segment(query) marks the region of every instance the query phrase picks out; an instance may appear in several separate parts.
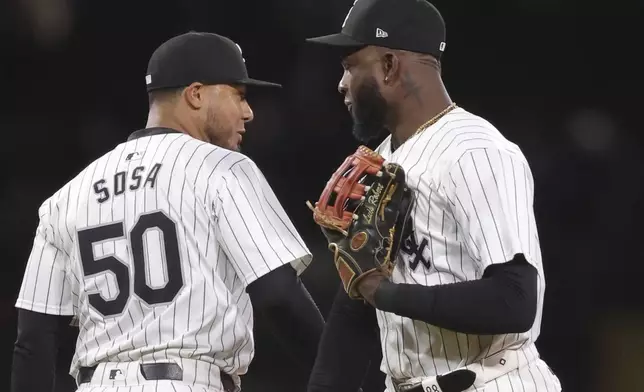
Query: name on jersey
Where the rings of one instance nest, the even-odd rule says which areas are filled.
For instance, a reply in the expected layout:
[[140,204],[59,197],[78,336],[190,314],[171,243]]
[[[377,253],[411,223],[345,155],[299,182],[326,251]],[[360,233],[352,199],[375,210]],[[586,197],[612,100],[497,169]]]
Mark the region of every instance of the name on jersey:
[[129,178],[127,171],[117,172],[110,181],[110,186],[108,186],[108,181],[104,178],[97,181],[93,184],[93,189],[97,197],[97,202],[102,203],[110,199],[111,196],[117,196],[122,194],[127,190],[133,191],[138,190],[141,186],[145,187],[147,186],[152,189],[155,187],[157,177],[162,165],[156,162],[148,171],[144,166],[136,166],[131,172]]

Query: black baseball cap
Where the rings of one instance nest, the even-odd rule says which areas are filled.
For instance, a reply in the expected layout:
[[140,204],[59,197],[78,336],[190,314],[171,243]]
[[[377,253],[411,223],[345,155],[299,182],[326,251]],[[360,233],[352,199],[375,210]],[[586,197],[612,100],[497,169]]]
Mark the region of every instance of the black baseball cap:
[[346,16],[340,33],[307,39],[308,42],[322,44],[334,47],[349,49],[358,49],[371,45],[431,55],[439,60],[446,46],[446,33],[444,21],[439,11],[430,3],[424,0],[356,0]]
[[282,87],[278,84],[249,78],[241,48],[229,38],[213,33],[191,31],[187,33],[173,37],[162,44],[156,49],[149,60],[146,77],[147,92],[159,89],[185,87],[197,81],[206,85],[225,84],[231,85],[236,84],[254,86]]

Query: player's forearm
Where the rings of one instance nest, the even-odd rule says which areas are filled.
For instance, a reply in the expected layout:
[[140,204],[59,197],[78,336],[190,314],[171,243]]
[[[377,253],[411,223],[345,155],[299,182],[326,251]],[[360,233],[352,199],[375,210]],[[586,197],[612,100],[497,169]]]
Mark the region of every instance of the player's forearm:
[[309,371],[313,365],[317,351],[317,347],[324,327],[324,320],[315,303],[292,268],[288,266],[283,266],[252,283],[248,291],[254,306],[270,328],[272,333],[291,355],[295,357],[296,363],[300,365]]
[[343,288],[339,288],[328,317],[320,343],[317,357],[309,380],[307,392],[356,392],[361,385],[369,366],[370,360],[375,357],[376,350],[380,350],[378,335],[378,327],[374,309],[362,302],[349,299]]
[[317,307],[303,287],[299,289],[294,289],[288,298],[284,298],[282,304],[262,310],[262,314],[270,328],[273,335],[300,366],[308,372],[313,366],[317,352],[318,346],[324,325],[324,321]]
[[396,284],[386,281],[382,283],[375,296],[376,306],[382,310],[458,332],[483,335],[491,334],[520,333],[530,329],[536,315],[537,303],[537,271],[523,259],[520,255],[521,261],[516,259],[509,263],[491,266],[480,280],[433,286],[426,286],[414,284]]
[[[13,354],[11,392],[53,391],[54,387],[59,332],[64,325],[69,323],[70,317],[64,317],[44,314],[18,309],[18,331]],[[34,376],[34,370],[37,370],[37,376]]]

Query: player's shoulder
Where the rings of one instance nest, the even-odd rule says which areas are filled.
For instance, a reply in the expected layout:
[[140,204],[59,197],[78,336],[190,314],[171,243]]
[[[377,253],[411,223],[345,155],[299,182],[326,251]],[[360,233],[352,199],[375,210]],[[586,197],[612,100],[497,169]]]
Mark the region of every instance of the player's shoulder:
[[221,175],[222,176],[227,176],[239,170],[258,170],[257,164],[255,163],[253,159],[241,152],[230,150],[220,147],[208,144],[207,148],[206,156],[203,163],[209,168],[212,173]]
[[43,206],[48,203],[55,203],[59,202],[64,201],[69,197],[71,192],[78,184],[82,182],[87,173],[91,172],[94,168],[101,160],[105,156],[110,153],[108,152],[99,157],[94,159],[87,164],[79,171],[70,175],[65,183],[60,187],[42,203]]
[[[184,167],[187,173],[193,173],[187,178],[193,178],[197,181],[202,181],[205,175],[209,181],[216,181],[231,172],[234,168],[245,167],[255,167],[254,161],[249,157],[241,152],[227,149],[192,137],[191,135],[182,134],[172,134],[165,139],[166,147],[161,149],[164,153],[153,154],[165,164]],[[155,149],[158,147],[150,147]]]
[[512,144],[499,130],[496,126],[486,119],[463,108],[459,107],[452,112],[445,116],[443,124],[440,125],[440,129],[446,138],[453,137],[458,137],[460,144],[474,143],[477,141],[486,141],[499,144]]
[[96,167],[111,151],[110,151],[93,160],[82,169],[69,177],[66,182],[53,193],[46,197],[41,203],[38,209],[39,218],[41,222],[52,222],[58,220],[58,213],[75,201],[81,191],[81,185],[88,174],[92,173]]
[[437,135],[440,139],[441,148],[442,152],[438,160],[437,165],[444,169],[449,169],[467,153],[476,150],[485,150],[515,156],[519,159],[526,160],[519,146],[504,136],[502,132],[491,122],[480,116],[461,108],[458,108],[448,115],[438,131],[441,135]]

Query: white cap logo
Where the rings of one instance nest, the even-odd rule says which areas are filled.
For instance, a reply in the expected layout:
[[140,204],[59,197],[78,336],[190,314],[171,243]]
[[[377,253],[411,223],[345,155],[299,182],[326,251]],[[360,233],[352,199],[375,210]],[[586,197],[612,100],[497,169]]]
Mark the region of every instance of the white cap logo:
[[152,76],[150,75],[146,75],[145,80],[146,80],[146,84],[148,85],[152,83]]
[[439,49],[441,52],[445,50],[446,44],[445,42],[441,42],[439,48]]
[[379,28],[377,28],[376,31],[376,37],[379,38],[384,38],[388,37],[388,33],[385,31]]

